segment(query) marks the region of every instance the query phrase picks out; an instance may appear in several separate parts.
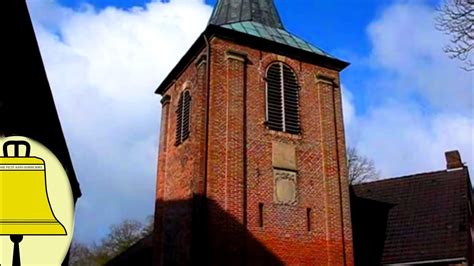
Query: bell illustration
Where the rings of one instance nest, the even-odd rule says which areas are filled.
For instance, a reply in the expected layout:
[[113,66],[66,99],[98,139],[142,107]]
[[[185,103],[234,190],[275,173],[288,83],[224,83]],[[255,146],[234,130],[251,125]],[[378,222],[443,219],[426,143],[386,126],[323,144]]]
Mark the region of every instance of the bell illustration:
[[[24,236],[67,235],[66,229],[58,220],[54,214],[48,197],[46,183],[46,166],[42,158],[30,157],[30,146],[28,142],[24,141],[9,141],[4,144],[3,149],[4,157],[0,157],[0,235],[9,235],[11,240],[14,244],[13,259],[13,266],[20,265],[20,261],[19,244]],[[8,156],[8,146],[14,147],[14,156]],[[20,146],[26,147],[25,156],[20,157]]]

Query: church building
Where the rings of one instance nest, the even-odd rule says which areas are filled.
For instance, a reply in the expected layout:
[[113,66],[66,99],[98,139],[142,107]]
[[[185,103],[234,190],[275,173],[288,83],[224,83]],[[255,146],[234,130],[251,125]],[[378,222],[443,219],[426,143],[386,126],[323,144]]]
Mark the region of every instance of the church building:
[[351,225],[340,83],[339,72],[349,65],[290,33],[286,30],[272,0],[220,0],[217,5],[206,29],[156,91],[163,99],[156,198],[154,246],[154,262],[159,265],[218,264],[258,264],[353,265]]

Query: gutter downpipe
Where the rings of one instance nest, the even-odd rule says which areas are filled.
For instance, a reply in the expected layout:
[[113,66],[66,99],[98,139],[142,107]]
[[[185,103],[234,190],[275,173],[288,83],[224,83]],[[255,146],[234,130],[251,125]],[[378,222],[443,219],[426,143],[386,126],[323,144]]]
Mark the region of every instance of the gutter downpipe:
[[429,264],[438,263],[465,263],[466,266],[467,266],[468,261],[467,258],[450,258],[452,259],[447,259],[431,260],[415,262],[400,263],[388,264],[384,264],[387,266],[400,266],[419,265]]

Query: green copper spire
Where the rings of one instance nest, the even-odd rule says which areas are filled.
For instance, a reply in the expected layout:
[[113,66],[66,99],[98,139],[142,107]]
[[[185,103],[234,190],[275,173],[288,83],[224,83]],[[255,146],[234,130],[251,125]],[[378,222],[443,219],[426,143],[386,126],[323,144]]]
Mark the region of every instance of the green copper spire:
[[212,14],[209,24],[215,25],[265,39],[296,48],[328,57],[333,58],[332,56],[318,48],[296,36],[288,32],[284,27],[277,10],[272,0],[219,0]]
[[219,0],[209,22],[210,24],[221,25],[247,21],[256,22],[266,26],[283,29],[284,28],[276,8],[272,0]]

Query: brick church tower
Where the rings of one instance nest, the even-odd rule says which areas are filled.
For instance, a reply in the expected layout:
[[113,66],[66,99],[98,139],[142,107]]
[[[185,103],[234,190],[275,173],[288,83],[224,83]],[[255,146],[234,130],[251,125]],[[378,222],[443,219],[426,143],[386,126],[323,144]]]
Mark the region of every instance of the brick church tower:
[[348,65],[285,30],[272,0],[219,0],[208,26],[155,92],[163,96],[156,197],[153,265],[353,265],[353,254],[348,185],[339,73]]

